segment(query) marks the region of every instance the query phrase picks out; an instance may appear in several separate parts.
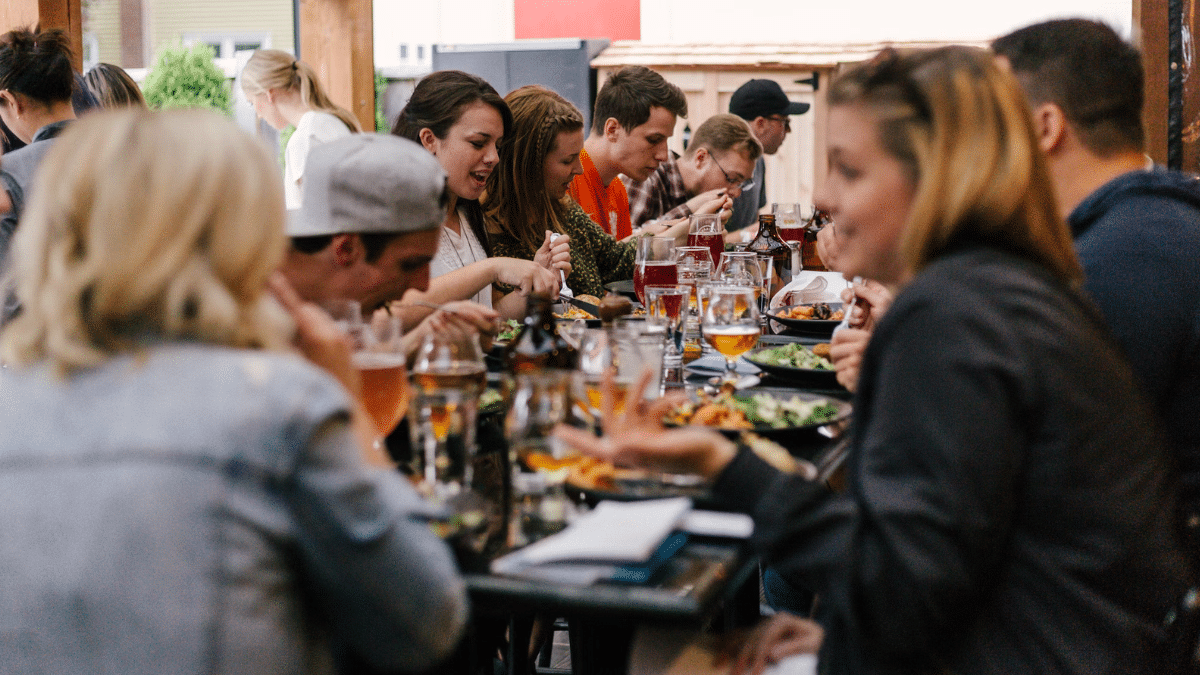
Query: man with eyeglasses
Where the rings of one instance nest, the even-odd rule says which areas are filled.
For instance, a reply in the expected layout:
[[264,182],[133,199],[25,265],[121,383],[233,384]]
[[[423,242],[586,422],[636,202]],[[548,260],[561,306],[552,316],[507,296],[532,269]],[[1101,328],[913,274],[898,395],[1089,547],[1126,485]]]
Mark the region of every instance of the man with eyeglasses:
[[733,199],[753,186],[752,176],[755,162],[762,154],[762,147],[745,121],[735,115],[718,114],[705,121],[696,131],[683,156],[674,153],[643,181],[632,182],[627,185],[630,207],[631,221],[635,227],[655,219],[672,220],[696,214],[732,212]]
[[[766,79],[751,79],[735,91],[730,100],[730,112],[744,119],[762,146],[764,155],[772,155],[776,153],[790,130],[790,116],[802,114],[809,110],[809,104],[790,101],[777,82]],[[752,178],[755,186],[744,190],[734,201],[733,214],[725,226],[730,231],[742,229],[757,222],[757,215],[766,204],[766,196],[763,186],[765,178],[765,161],[760,157],[756,162]]]

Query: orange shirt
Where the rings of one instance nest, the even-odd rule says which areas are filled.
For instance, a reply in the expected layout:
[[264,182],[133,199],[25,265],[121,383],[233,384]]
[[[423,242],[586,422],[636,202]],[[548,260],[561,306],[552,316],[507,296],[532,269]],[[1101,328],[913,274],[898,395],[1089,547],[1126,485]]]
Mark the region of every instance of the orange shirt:
[[580,157],[584,173],[575,177],[569,187],[568,193],[601,228],[619,241],[632,234],[628,196],[625,187],[620,178],[614,178],[606,188],[602,183],[598,171],[585,150],[581,150]]

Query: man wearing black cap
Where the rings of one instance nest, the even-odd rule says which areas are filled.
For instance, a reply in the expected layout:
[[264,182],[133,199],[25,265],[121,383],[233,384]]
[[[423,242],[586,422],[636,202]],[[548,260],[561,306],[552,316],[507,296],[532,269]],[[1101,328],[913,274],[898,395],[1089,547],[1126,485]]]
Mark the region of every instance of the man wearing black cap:
[[[790,130],[789,116],[802,114],[809,110],[809,104],[790,101],[777,82],[766,79],[752,79],[737,89],[731,98],[729,111],[747,121],[752,131],[763,147],[763,155],[772,155],[776,153]],[[765,161],[761,156],[756,163],[753,176],[753,187],[743,190],[740,196],[734,200],[733,214],[725,227],[730,231],[744,228],[756,222],[759,210],[767,203],[764,189],[765,171]]]

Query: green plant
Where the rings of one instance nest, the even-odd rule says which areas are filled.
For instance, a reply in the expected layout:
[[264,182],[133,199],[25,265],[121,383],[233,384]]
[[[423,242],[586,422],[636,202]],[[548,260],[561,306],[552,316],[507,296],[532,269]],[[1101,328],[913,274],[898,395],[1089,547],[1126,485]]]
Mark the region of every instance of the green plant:
[[381,133],[388,133],[390,130],[383,112],[383,100],[388,84],[387,78],[382,75],[377,69],[374,74],[375,102],[375,131]]
[[214,54],[210,46],[203,44],[198,44],[190,48],[181,45],[167,46],[160,50],[142,86],[142,90],[148,104],[153,109],[200,107],[216,109],[226,114],[231,114],[231,98],[229,84],[225,75],[213,62]]

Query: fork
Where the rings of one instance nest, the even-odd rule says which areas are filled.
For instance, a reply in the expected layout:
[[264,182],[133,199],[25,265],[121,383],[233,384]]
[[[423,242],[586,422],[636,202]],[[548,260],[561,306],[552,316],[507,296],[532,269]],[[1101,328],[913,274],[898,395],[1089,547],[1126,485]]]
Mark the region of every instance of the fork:
[[[849,327],[849,323],[852,315],[853,310],[856,305],[858,297],[855,293],[850,303],[844,310],[844,315],[842,321],[832,330],[831,339],[844,329]],[[854,284],[860,284],[863,280],[861,276],[855,276],[852,282]]]
[[[560,288],[559,295],[560,299],[565,298],[569,299],[574,297],[573,291],[568,287],[565,279],[565,275],[562,269],[559,269],[560,277]],[[558,233],[550,233],[550,242],[552,243],[561,235]]]

